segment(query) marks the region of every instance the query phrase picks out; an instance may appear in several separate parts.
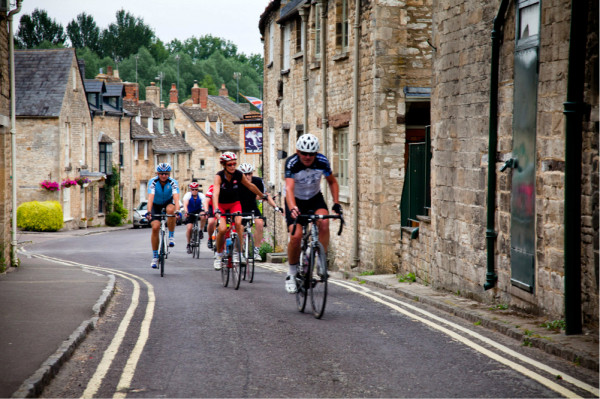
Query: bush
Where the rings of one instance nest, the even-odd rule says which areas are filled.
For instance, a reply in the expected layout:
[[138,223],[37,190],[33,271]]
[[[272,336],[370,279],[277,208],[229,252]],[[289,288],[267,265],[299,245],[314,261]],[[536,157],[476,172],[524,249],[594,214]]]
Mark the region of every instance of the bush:
[[22,229],[28,231],[59,231],[63,226],[63,212],[60,204],[56,201],[47,201],[43,202],[34,201],[21,204],[17,210],[17,226]]
[[272,245],[265,241],[264,241],[259,248],[259,253],[262,259],[265,260],[266,260],[266,254],[274,252]]
[[105,222],[107,226],[120,226],[122,223],[121,215],[117,212],[110,212],[106,217],[106,218]]

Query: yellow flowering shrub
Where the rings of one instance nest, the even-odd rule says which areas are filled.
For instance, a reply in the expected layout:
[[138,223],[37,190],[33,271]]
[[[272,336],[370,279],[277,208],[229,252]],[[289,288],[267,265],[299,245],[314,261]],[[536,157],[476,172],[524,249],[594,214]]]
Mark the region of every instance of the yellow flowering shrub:
[[45,201],[43,202],[34,201],[21,204],[17,210],[17,226],[23,230],[32,231],[57,231],[63,227],[63,214],[61,205],[56,201]]

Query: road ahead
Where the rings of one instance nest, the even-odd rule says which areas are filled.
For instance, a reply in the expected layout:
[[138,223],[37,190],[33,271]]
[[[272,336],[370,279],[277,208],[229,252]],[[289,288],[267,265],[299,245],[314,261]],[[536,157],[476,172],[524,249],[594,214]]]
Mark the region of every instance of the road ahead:
[[[586,383],[591,384],[589,373],[529,348],[526,359],[519,354],[525,350],[504,337],[489,333],[476,339],[470,332],[472,326],[436,313],[430,309],[412,308],[416,303],[342,280],[332,280],[326,312],[322,321],[296,311],[294,296],[285,294],[282,269],[257,266],[254,283],[243,282],[238,291],[222,287],[219,273],[213,270],[211,255],[203,242],[201,259],[195,260],[185,253],[183,226],[177,228],[177,245],[167,261],[164,277],[150,267],[149,230],[123,230],[110,233],[51,240],[27,247],[30,253],[60,260],[75,267],[85,267],[96,272],[115,275],[117,288],[107,312],[42,395],[46,397],[437,397],[526,397],[597,396],[586,390]],[[561,370],[559,379],[553,370]],[[494,345],[508,350],[492,349]]]

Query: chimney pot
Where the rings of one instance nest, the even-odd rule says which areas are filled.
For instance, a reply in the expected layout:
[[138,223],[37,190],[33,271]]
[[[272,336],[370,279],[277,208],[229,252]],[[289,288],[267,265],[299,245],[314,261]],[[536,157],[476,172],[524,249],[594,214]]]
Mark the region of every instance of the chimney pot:
[[172,83],[171,90],[170,88],[169,95],[169,100],[170,104],[174,104],[178,103],[178,91],[175,83]]

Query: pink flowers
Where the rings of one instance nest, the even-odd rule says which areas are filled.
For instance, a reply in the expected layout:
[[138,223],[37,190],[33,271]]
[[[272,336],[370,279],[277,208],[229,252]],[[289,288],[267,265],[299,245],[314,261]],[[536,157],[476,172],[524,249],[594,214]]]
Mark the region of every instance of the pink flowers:
[[78,182],[74,180],[67,179],[65,180],[62,181],[61,185],[63,188],[68,188],[72,186],[74,186],[78,184]]
[[52,181],[45,180],[40,183],[40,184],[42,187],[49,191],[59,191],[60,189],[59,183]]
[[85,184],[86,184],[90,183],[90,179],[83,177],[79,177],[75,179],[75,180],[78,185],[83,186]]

